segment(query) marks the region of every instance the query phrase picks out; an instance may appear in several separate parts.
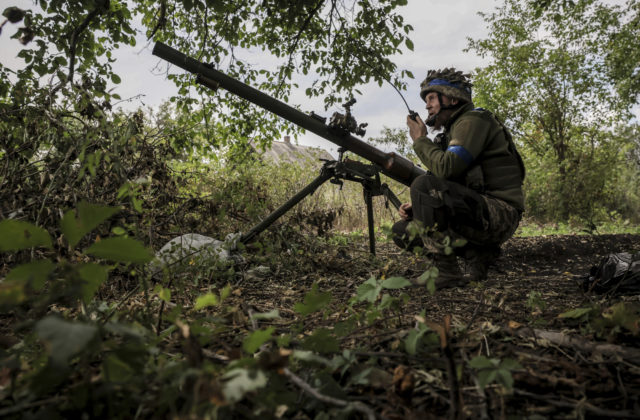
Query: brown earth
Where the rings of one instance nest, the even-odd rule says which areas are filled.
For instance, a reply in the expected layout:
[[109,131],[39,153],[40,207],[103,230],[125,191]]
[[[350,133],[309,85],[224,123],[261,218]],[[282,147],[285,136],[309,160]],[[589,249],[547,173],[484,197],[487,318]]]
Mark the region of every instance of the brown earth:
[[[640,235],[621,234],[596,236],[572,235],[513,238],[503,246],[503,252],[484,283],[440,291],[432,295],[423,288],[413,288],[397,319],[377,321],[371,327],[363,326],[342,339],[342,345],[360,351],[367,363],[374,363],[391,383],[350,389],[350,395],[365,402],[377,413],[391,419],[414,418],[468,417],[503,418],[507,416],[538,418],[640,418],[640,353],[638,335],[639,312],[623,327],[606,322],[606,309],[623,300],[627,308],[635,308],[640,296],[615,297],[595,295],[583,292],[580,279],[608,253],[640,251]],[[306,320],[305,330],[333,326],[348,315],[344,308],[359,286],[372,275],[378,278],[397,276],[418,277],[429,263],[399,250],[389,243],[378,243],[376,259],[368,256],[366,237],[351,244],[308,249],[299,258],[288,256],[272,266],[272,274],[263,279],[247,274],[237,286],[243,305],[258,313],[278,309],[282,318],[276,326],[292,325],[297,319],[293,304],[302,301],[314,282],[332,295],[335,313]],[[481,355],[500,361],[511,358],[520,364],[511,371],[514,383],[510,390],[494,383],[481,390],[476,381],[481,371],[469,368],[469,360]],[[417,320],[423,321],[440,336],[440,343],[426,352],[408,355],[403,351],[403,340]],[[558,316],[574,308],[601,308],[590,320],[565,318]],[[459,382],[452,380],[452,371],[457,371]],[[402,377],[411,385],[403,386]]]

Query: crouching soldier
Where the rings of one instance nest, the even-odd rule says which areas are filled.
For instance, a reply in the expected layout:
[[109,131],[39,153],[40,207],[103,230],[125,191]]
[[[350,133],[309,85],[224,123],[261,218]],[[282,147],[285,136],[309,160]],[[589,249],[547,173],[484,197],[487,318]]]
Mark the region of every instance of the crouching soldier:
[[[500,245],[512,236],[519,224],[524,207],[522,184],[525,174],[525,168],[508,130],[489,111],[473,106],[469,76],[451,68],[441,70],[430,70],[421,85],[420,97],[425,101],[428,114],[426,124],[418,117],[407,116],[407,123],[415,152],[427,169],[427,173],[414,180],[410,188],[411,203],[404,203],[398,211],[402,219],[393,226],[394,243],[408,250],[420,246],[427,252],[440,272],[436,280],[436,288],[461,286],[471,281],[486,280],[488,266],[499,255]],[[446,236],[449,240],[466,239],[466,245],[447,256],[445,252]],[[445,129],[436,143],[427,138],[427,126]],[[458,264],[456,254],[465,259],[468,272],[464,274]]]

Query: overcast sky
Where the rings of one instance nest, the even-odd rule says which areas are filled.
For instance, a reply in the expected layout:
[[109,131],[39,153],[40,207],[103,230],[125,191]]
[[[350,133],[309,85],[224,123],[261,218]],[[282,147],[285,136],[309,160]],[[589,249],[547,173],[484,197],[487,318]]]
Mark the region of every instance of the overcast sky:
[[[424,105],[418,95],[419,83],[425,77],[427,69],[453,66],[467,72],[484,64],[483,60],[473,54],[461,51],[467,46],[467,37],[478,38],[486,35],[486,25],[477,13],[481,10],[489,11],[501,4],[501,0],[409,0],[408,5],[399,9],[405,20],[415,28],[410,36],[414,42],[414,51],[408,51],[392,58],[399,68],[410,70],[416,78],[408,81],[409,91],[403,94],[411,107],[425,117]],[[122,98],[141,97],[122,105],[129,109],[135,109],[141,106],[156,106],[177,93],[175,86],[162,75],[153,74],[152,70],[159,60],[151,54],[152,45],[140,33],[136,47],[123,46],[117,51],[114,69],[123,81],[115,90]],[[383,127],[404,127],[407,111],[399,95],[387,83],[380,87],[375,83],[359,89],[366,94],[357,98],[357,102],[352,113],[359,123],[368,122],[366,138],[378,136]],[[12,68],[20,65],[20,60],[15,58],[21,46],[17,41],[9,38],[15,31],[15,25],[6,24],[0,36],[0,59],[3,64]],[[321,115],[329,116],[335,111],[342,111],[338,106],[324,112],[322,98],[310,100],[304,95],[305,86],[301,84],[298,92],[291,95],[290,104],[300,106],[304,112],[314,111]],[[307,134],[299,138],[299,144],[321,146],[337,157],[337,146],[313,134]],[[24,8],[33,8],[33,2],[22,0],[2,2],[8,6],[14,5]]]

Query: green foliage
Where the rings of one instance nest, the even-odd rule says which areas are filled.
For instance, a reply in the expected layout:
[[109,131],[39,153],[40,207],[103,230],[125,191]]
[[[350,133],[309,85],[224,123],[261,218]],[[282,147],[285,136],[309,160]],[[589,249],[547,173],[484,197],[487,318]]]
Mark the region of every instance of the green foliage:
[[320,292],[318,289],[318,285],[314,284],[309,292],[305,295],[304,302],[298,303],[294,306],[294,310],[304,316],[305,316],[323,309],[329,304],[332,298],[330,294],[325,292]]
[[69,210],[64,216],[61,222],[61,229],[71,247],[75,247],[82,237],[91,231],[108,218],[117,213],[119,209],[105,206],[93,205],[82,200],[78,205],[77,214],[72,210]]
[[109,260],[120,262],[147,263],[153,258],[152,252],[138,241],[134,239],[125,237],[114,237],[105,239],[95,242],[92,246],[88,248],[86,252],[91,255]]
[[9,220],[0,221],[0,251],[16,251],[33,247],[41,247],[50,248],[52,244],[50,236],[46,230],[29,223],[17,220]]
[[386,279],[376,279],[375,277],[371,277],[357,288],[354,302],[366,302],[373,303],[377,301],[380,296],[380,293],[385,289],[391,290],[404,288],[412,284],[406,279],[402,277],[393,277]]
[[[414,45],[408,37],[412,29],[397,11],[407,1],[389,0],[378,2],[369,0],[327,4],[323,1],[292,3],[284,0],[256,1],[225,0],[213,2],[202,0],[167,0],[160,2],[141,0],[126,2],[112,0],[90,2],[42,1],[37,8],[12,15],[14,20],[24,18],[24,26],[13,35],[25,44],[35,44],[35,48],[25,48],[17,55],[26,61],[26,67],[15,72],[19,81],[14,87],[2,77],[0,95],[10,91],[23,100],[30,96],[29,90],[36,89],[53,102],[60,98],[84,115],[96,115],[110,109],[112,100],[121,98],[110,93],[108,85],[121,83],[121,76],[112,72],[113,52],[118,47],[135,45],[133,22],[140,21],[149,39],[167,43],[204,62],[212,63],[230,75],[286,101],[293,87],[298,87],[292,80],[298,75],[310,75],[314,79],[305,91],[308,96],[324,96],[327,108],[359,93],[358,87],[372,81],[382,84],[386,78],[402,88],[406,85],[401,77],[412,73],[398,68],[389,58]],[[207,143],[215,147],[238,143],[247,144],[250,138],[261,144],[268,144],[285,125],[290,132],[292,126],[224,91],[211,96],[211,92],[196,83],[190,75],[170,74],[169,78],[177,84],[180,96],[172,98],[186,123],[204,125],[202,130]],[[275,67],[254,64],[251,53],[258,49],[275,59]],[[48,77],[53,89],[47,92],[39,87],[38,77]],[[1,65],[0,72],[8,73]]]
[[405,350],[408,354],[412,355],[416,355],[421,348],[424,338],[429,335],[433,338],[436,334],[428,334],[432,331],[423,323],[418,323],[417,329],[413,329],[409,331],[409,332],[404,340],[404,344]]
[[594,306],[574,308],[558,315],[558,318],[570,325],[581,325],[588,330],[600,337],[606,338],[610,340],[616,336],[625,334],[637,336],[640,331],[640,308],[636,303],[619,302],[609,306]]
[[526,305],[533,311],[544,311],[547,306],[546,302],[544,301],[540,292],[536,291],[530,291],[527,296],[527,300]]
[[206,294],[198,297],[195,302],[194,309],[199,310],[207,307],[219,305],[220,301],[217,295],[210,292]]
[[[477,70],[475,80],[475,104],[493,111],[510,126],[524,156],[528,177],[525,184],[527,215],[542,221],[568,221],[572,216],[592,225],[606,222],[610,211],[638,207],[638,200],[624,191],[634,188],[626,181],[638,177],[638,167],[629,169],[629,155],[626,151],[632,146],[634,137],[628,134],[636,124],[630,121],[632,107],[638,100],[637,94],[630,94],[628,81],[638,80],[630,66],[611,65],[618,51],[626,51],[632,56],[640,51],[629,35],[638,29],[625,24],[638,18],[632,1],[624,7],[591,0],[576,1],[570,8],[559,2],[549,2],[545,8],[531,7],[529,1],[509,0],[495,12],[481,14],[487,23],[490,35],[486,39],[470,40],[468,49],[492,60],[488,66]],[[638,212],[625,212],[622,217],[635,219]],[[620,86],[617,92],[612,92],[611,86]],[[614,40],[621,42],[613,46]]]
[[[177,276],[168,269],[152,278],[146,270],[153,248],[179,233],[198,231],[221,237],[253,225],[316,176],[317,168],[254,163],[245,141],[251,137],[264,144],[280,124],[227,94],[195,98],[191,78],[171,75],[181,87],[180,97],[151,115],[112,113],[109,85],[122,81],[111,69],[114,48],[134,43],[131,24],[137,12],[155,39],[164,40],[286,100],[295,71],[317,73],[308,95],[327,95],[327,106],[351,95],[360,83],[382,80],[397,70],[387,57],[413,45],[406,35],[411,30],[395,12],[405,1],[321,3],[205,1],[111,2],[41,1],[46,12],[6,10],[9,23],[25,22],[14,36],[31,45],[20,53],[28,65],[14,74],[0,65],[0,213],[10,218],[0,221],[0,308],[4,319],[0,357],[0,413],[11,418],[175,418],[290,417],[300,413],[317,418],[347,418],[364,394],[400,391],[383,368],[376,335],[390,334],[381,341],[419,358],[426,372],[432,359],[439,366],[440,336],[428,327],[423,315],[406,323],[409,280],[384,274],[366,279],[347,303],[321,290],[324,279],[310,287],[303,277],[291,280],[310,290],[301,301],[290,302],[295,311],[282,316],[275,307],[263,313],[246,311],[243,286],[231,291],[248,267],[201,258],[182,262],[191,269]],[[332,185],[308,198],[251,247],[251,263],[278,264],[288,273],[289,264],[316,264],[318,252],[346,264],[344,254],[326,255],[327,242],[344,252],[366,237],[360,186],[347,184],[338,195]],[[637,334],[637,309],[625,303],[593,314],[587,323],[600,334]],[[506,359],[473,360],[483,386],[495,381],[509,389],[516,364]],[[285,367],[321,393],[346,401],[347,407],[332,408],[302,394],[286,372]],[[235,53],[263,47],[282,60],[277,70],[254,67]],[[389,209],[377,206],[375,219],[389,222]],[[432,268],[420,277],[430,287],[438,272]],[[312,228],[319,238],[301,240],[304,228]],[[586,313],[561,321],[585,323]],[[326,235],[333,228],[353,233]],[[319,318],[336,324],[318,327]],[[222,145],[229,154],[213,156]],[[631,158],[637,150],[630,146],[624,151]],[[449,252],[461,244],[445,242]],[[630,171],[618,179],[635,179]],[[460,369],[461,382],[471,379]]]
[[593,308],[588,307],[586,308],[576,308],[562,313],[557,317],[567,319],[586,319],[589,315],[593,313]]
[[95,336],[97,332],[97,328],[91,325],[87,325],[80,323],[69,322],[53,316],[39,320],[35,327],[35,331],[39,338],[48,344],[50,363],[56,368],[66,369],[70,358],[82,351]]
[[258,330],[251,333],[244,339],[243,344],[243,348],[247,353],[252,354],[258,350],[263,344],[271,338],[275,329],[272,326],[264,330]]
[[503,386],[505,389],[510,391],[513,387],[513,382],[512,371],[522,369],[522,366],[516,361],[512,359],[506,358],[502,360],[494,358],[488,358],[484,356],[476,356],[469,362],[469,366],[478,372],[478,386],[483,389],[488,385],[495,382]]
[[435,292],[435,281],[438,277],[439,271],[437,267],[433,266],[428,269],[421,274],[417,279],[417,283],[426,285],[428,291],[432,294]]
[[85,304],[89,304],[101,285],[107,281],[109,271],[109,267],[97,264],[87,263],[78,266],[77,270],[80,277],[83,281],[81,286],[82,300]]
[[522,219],[515,236],[524,237],[529,237],[547,235],[566,235],[603,234],[616,234],[625,233],[636,234],[640,233],[640,226],[632,224],[630,220],[621,220],[617,215],[613,214],[611,219],[601,224],[594,229],[588,229],[593,227],[583,221],[573,220],[569,223],[556,223],[542,224],[538,223],[531,218]]
[[368,142],[381,148],[384,150],[391,149],[396,151],[401,155],[414,162],[419,162],[419,159],[413,150],[413,143],[409,138],[407,129],[405,127],[401,128],[390,128],[385,126],[382,130],[380,137],[373,137],[368,139]]

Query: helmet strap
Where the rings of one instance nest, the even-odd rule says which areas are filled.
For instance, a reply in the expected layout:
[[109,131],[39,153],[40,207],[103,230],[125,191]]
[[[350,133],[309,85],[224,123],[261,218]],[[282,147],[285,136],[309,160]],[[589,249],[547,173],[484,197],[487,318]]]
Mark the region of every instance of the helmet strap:
[[440,92],[436,92],[437,94],[438,99],[440,107],[440,108],[439,112],[431,116],[425,121],[425,125],[426,125],[430,127],[434,127],[436,123],[436,121],[441,112],[445,110],[454,109],[460,106],[461,102],[455,105],[443,105],[442,95]]

